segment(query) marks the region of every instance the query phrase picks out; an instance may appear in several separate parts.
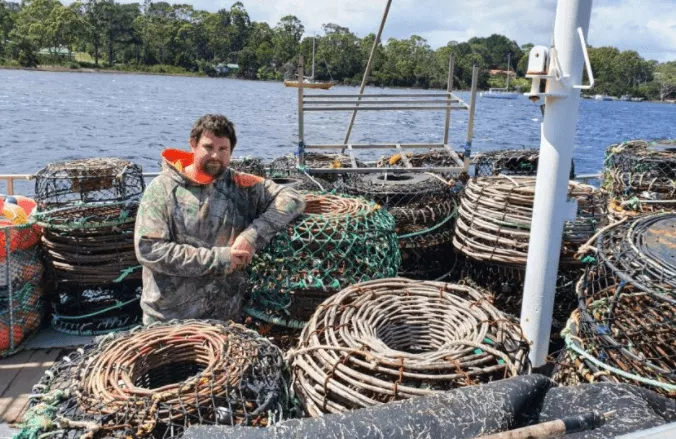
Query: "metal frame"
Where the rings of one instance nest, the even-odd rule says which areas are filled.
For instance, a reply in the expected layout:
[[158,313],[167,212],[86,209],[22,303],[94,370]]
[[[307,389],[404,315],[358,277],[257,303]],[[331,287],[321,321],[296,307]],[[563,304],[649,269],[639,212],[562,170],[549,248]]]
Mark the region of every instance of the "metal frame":
[[[356,151],[378,149],[392,149],[401,155],[405,167],[397,168],[387,168],[387,172],[399,173],[404,172],[432,172],[455,173],[467,172],[470,160],[478,81],[478,67],[474,66],[472,79],[471,100],[469,105],[452,93],[454,61],[452,54],[449,59],[448,79],[446,92],[428,93],[380,94],[306,94],[301,80],[298,85],[298,166],[312,173],[364,173],[383,172],[384,168],[368,167],[357,168]],[[357,111],[397,111],[395,110],[433,111],[444,110],[446,114],[444,128],[443,143],[371,143],[367,144],[349,143],[349,138]],[[344,144],[305,144],[305,112],[331,112],[333,111],[352,111],[353,115],[348,127]],[[348,152],[351,162],[351,167],[335,168],[305,168],[305,155],[308,150],[339,150],[343,153]],[[446,151],[457,166],[437,167],[413,167],[407,159],[407,149],[437,149]],[[449,132],[451,120],[451,110],[469,110],[469,117],[463,162],[449,143]],[[302,79],[304,72],[304,59],[301,55],[299,62],[298,77]]]

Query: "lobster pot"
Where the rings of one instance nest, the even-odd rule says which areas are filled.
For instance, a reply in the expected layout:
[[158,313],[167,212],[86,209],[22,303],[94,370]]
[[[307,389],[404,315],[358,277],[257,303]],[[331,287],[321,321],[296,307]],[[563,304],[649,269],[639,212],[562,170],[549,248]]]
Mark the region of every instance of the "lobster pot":
[[379,173],[362,176],[352,176],[342,184],[340,190],[351,195],[356,195],[372,200],[386,208],[394,218],[402,260],[399,275],[408,278],[424,280],[434,280],[449,275],[455,266],[455,253],[452,247],[452,243],[456,210],[457,188],[454,183],[446,181],[441,175],[429,173],[420,174],[412,173]]
[[264,162],[259,158],[247,156],[239,158],[235,158],[230,161],[229,167],[234,170],[240,172],[254,175],[259,176],[265,178],[267,175]]
[[[341,154],[327,154],[321,153],[309,152],[305,154],[304,166],[308,168],[313,168],[312,177],[319,178],[321,182],[329,182],[328,186],[321,188],[314,187],[303,188],[303,190],[331,190],[330,186],[338,181],[342,180],[346,174],[333,172],[322,172],[322,169],[336,169],[353,167],[353,164],[349,156]],[[274,179],[280,177],[292,177],[301,178],[306,177],[306,173],[298,167],[298,158],[292,154],[274,159],[269,166],[268,177]],[[363,167],[365,166],[361,161],[355,160],[357,167]]]
[[619,223],[601,233],[594,244],[596,251],[585,258],[589,264],[584,275],[580,278],[576,288],[579,306],[568,321],[564,334],[565,348],[559,357],[555,377],[558,382],[567,385],[596,381],[623,382],[645,387],[676,398],[676,294],[676,264],[673,250],[676,245],[676,213],[646,215],[627,222]]
[[[520,311],[527,258],[535,189],[535,179],[531,177],[497,177],[471,178],[461,196],[453,244],[458,252],[463,255],[463,272],[481,286],[491,289],[496,295],[498,305],[503,311],[518,315]],[[605,199],[596,188],[570,181],[568,191],[569,197],[577,201],[577,220],[564,223],[563,241],[560,259],[556,309],[559,322],[561,327],[575,304],[573,285],[579,275],[582,265],[575,256],[579,248],[591,238],[604,220]]]
[[650,142],[643,140],[633,140],[609,146],[606,151],[605,167],[603,174],[603,186],[610,194],[608,209],[610,221],[618,221],[625,217],[631,217],[647,213],[672,212],[676,210],[676,140],[662,140]]
[[44,232],[41,241],[44,252],[53,314],[52,325],[55,329],[68,333],[87,334],[99,334],[131,326],[139,321],[141,314],[139,303],[141,288],[141,271],[134,250],[134,234],[135,219],[141,195],[145,187],[141,167],[121,159],[85,159],[52,164],[39,171],[36,177],[37,211],[35,215]]
[[259,252],[253,261],[251,279],[252,292],[250,302],[245,310],[248,315],[256,319],[287,327],[299,329],[303,327],[308,318],[323,301],[344,287],[362,281],[397,275],[400,263],[400,256],[394,229],[394,218],[376,204],[362,198],[314,193],[306,193],[306,210],[295,221],[288,225],[286,233],[279,233],[263,251]]
[[59,207],[95,203],[106,203],[123,202],[131,200],[139,200],[145,188],[145,184],[141,167],[129,161],[118,158],[96,158],[57,162],[49,165],[37,172],[36,177],[35,195],[39,210],[44,211]]
[[294,390],[310,416],[337,413],[488,382],[531,372],[527,357],[529,346],[516,321],[495,309],[481,291],[468,286],[397,278],[376,280],[350,286],[329,298],[315,312],[303,330],[298,348],[287,353],[292,365]]
[[[34,388],[19,437],[47,437],[62,439],[86,437],[97,431],[95,437],[124,439],[134,437],[153,439],[180,438],[190,425],[230,425],[265,427],[291,417],[292,408],[288,387],[290,374],[281,351],[256,333],[234,323],[198,320],[175,321],[159,323],[103,337],[98,343],[77,350],[55,363]],[[70,422],[60,423],[65,416]]]
[[20,349],[24,341],[30,337],[41,325],[43,314],[43,265],[39,256],[40,228],[33,223],[22,225],[8,225],[0,227],[0,358],[9,355]]
[[[479,153],[471,157],[471,163],[473,166],[473,176],[479,177],[507,175],[536,176],[539,158],[539,149],[513,149],[511,150],[499,150]],[[570,180],[574,179],[575,175],[574,161],[571,161],[571,165]]]

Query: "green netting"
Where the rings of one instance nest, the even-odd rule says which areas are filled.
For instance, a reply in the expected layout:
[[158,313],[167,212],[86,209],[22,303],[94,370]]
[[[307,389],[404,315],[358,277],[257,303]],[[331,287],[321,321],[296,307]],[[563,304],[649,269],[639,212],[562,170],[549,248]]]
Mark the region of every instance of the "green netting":
[[306,197],[306,212],[287,227],[287,233],[279,233],[266,248],[258,254],[252,265],[251,283],[253,288],[250,312],[260,319],[262,313],[275,314],[284,320],[293,318],[291,311],[292,303],[311,297],[315,304],[317,293],[335,292],[349,285],[368,280],[395,276],[401,263],[393,217],[379,206],[362,198],[324,194],[308,193]]
[[39,258],[38,245],[40,237],[40,228],[33,223],[22,225],[8,225],[0,227],[0,357],[7,356],[19,350],[25,340],[29,338],[41,325],[43,314],[43,293],[42,282],[43,266]]

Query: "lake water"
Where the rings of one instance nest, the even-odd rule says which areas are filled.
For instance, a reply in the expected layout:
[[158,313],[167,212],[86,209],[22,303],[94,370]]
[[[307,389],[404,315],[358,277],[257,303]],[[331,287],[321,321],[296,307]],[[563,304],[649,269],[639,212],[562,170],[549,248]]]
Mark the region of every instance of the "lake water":
[[[59,160],[89,157],[116,156],[130,159],[143,166],[146,171],[158,170],[160,152],[167,147],[186,148],[191,125],[202,114],[212,112],[225,114],[235,122],[239,139],[235,156],[251,155],[269,159],[295,151],[297,135],[297,90],[283,87],[282,83],[203,78],[112,74],[61,73],[0,70],[0,149],[2,160],[0,173],[33,173],[48,163]],[[635,138],[676,138],[676,105],[649,103],[615,102],[582,100],[575,154],[576,173],[592,173],[602,169],[604,149],[612,143]],[[541,109],[523,97],[515,101],[477,98],[474,151],[539,146]],[[443,137],[444,112],[399,111],[395,112],[362,112],[358,116],[351,140],[355,142],[441,142]],[[306,143],[341,143],[350,117],[349,112],[309,113],[306,118]],[[463,148],[468,112],[455,110],[452,114],[451,139],[457,149]],[[335,87],[326,93],[357,93],[357,88]],[[400,93],[406,90],[368,89],[372,93]],[[459,91],[458,96],[468,101],[469,93]]]

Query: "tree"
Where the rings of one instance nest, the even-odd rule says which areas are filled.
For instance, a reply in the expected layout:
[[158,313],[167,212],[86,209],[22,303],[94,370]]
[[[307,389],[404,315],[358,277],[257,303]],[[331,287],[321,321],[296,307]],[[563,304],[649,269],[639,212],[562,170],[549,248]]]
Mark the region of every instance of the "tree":
[[50,15],[54,8],[63,6],[56,0],[24,0],[21,9],[17,15],[16,24],[14,31],[18,39],[25,39],[38,49],[45,47],[49,44],[50,34],[48,30]]
[[50,47],[58,48],[65,47],[68,49],[70,58],[73,45],[83,32],[85,26],[82,18],[77,11],[80,4],[76,3],[68,8],[58,3],[51,11],[44,24],[47,38],[50,43]]
[[9,8],[4,2],[0,2],[0,57],[4,54],[10,34],[13,29],[15,24],[15,20],[16,12]]
[[658,65],[655,70],[655,81],[658,86],[659,99],[663,101],[671,95],[671,94],[676,92],[676,61],[663,63]]
[[277,66],[281,66],[290,61],[295,61],[299,51],[299,46],[301,38],[304,32],[304,27],[299,19],[296,16],[288,15],[281,18],[279,22],[274,29],[274,35],[273,39],[275,56],[274,61]]

